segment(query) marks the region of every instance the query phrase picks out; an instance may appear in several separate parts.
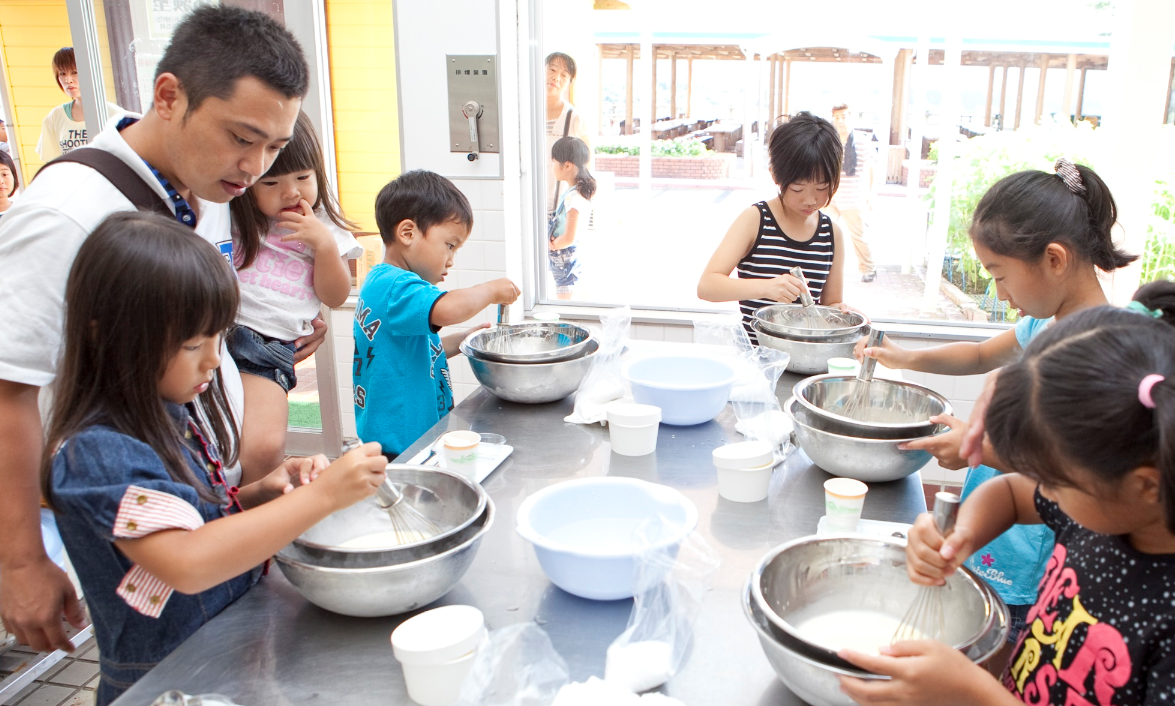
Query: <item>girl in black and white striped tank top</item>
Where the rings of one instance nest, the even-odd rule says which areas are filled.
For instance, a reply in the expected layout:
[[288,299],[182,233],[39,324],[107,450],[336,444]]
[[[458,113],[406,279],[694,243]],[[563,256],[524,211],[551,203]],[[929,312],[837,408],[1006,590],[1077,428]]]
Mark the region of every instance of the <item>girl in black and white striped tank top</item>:
[[[760,223],[754,245],[749,254],[738,263],[737,274],[740,279],[768,279],[789,273],[792,268],[798,266],[802,269],[812,296],[817,302],[821,301],[824,287],[832,268],[835,251],[831,219],[821,211],[815,234],[806,241],[799,241],[791,238],[782,230],[772,214],[767,202],[761,201],[755,205],[760,213]],[[752,299],[739,301],[744,323],[747,327],[756,309],[776,303],[768,299]]]

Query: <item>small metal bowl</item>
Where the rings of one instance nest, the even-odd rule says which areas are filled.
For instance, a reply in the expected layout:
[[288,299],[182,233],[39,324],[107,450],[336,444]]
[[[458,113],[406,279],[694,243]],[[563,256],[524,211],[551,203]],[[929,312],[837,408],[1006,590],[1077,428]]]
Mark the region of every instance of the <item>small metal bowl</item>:
[[[914,602],[921,587],[911,582],[906,571],[906,550],[903,541],[844,536],[808,536],[786,543],[769,552],[758,564],[750,579],[751,601],[772,625],[790,638],[792,648],[824,664],[843,667],[848,665],[836,655],[838,646],[813,642],[797,628],[809,619],[836,610],[867,611],[888,616],[898,623]],[[963,568],[950,576],[940,594],[944,609],[945,643],[966,653],[1003,622],[1006,606],[971,572]],[[1007,628],[1004,624],[1003,635],[1006,640]]]
[[864,420],[847,417],[841,414],[848,399],[861,383],[852,375],[818,375],[802,380],[793,387],[793,395],[804,410],[796,415],[812,427],[843,436],[871,439],[910,439],[935,434],[939,426],[930,420],[931,416],[953,413],[953,408],[945,397],[926,388],[912,383],[875,378],[867,384],[867,392],[860,411]]
[[[931,461],[932,455],[927,451],[898,449],[900,445],[917,439],[870,439],[840,435],[825,431],[805,423],[809,416],[793,396],[784,403],[783,410],[792,421],[796,443],[817,466],[833,475],[869,482],[885,482],[903,478],[917,471]],[[935,434],[948,429],[943,425],[936,425]]]
[[758,308],[752,316],[759,329],[775,336],[793,340],[824,342],[855,340],[860,337],[863,329],[870,326],[870,320],[862,313],[851,311],[843,311],[837,307],[818,305],[813,307],[829,326],[821,328],[811,328],[807,326],[807,313],[801,304],[777,304]]
[[588,373],[599,347],[599,343],[591,339],[577,357],[552,363],[534,363],[528,364],[506,363],[481,359],[474,356],[468,347],[469,339],[461,344],[461,350],[468,358],[471,369],[475,377],[484,388],[499,398],[512,402],[526,404],[542,404],[564,399],[576,391]]
[[857,333],[850,336],[848,340],[816,341],[795,340],[774,335],[762,329],[759,321],[753,320],[751,324],[760,345],[788,353],[790,357],[786,370],[808,376],[827,372],[827,360],[836,357],[852,357],[857,341],[871,332],[871,328],[867,325]]
[[502,324],[470,334],[462,344],[462,348],[469,348],[469,357],[489,361],[520,364],[536,364],[556,362],[573,358],[581,354],[593,338],[589,330],[576,324],[556,322],[527,322],[516,324]]
[[403,490],[404,501],[441,528],[441,534],[416,542],[371,548],[344,547],[340,545],[356,538],[393,529],[389,514],[371,498],[334,513],[309,529],[292,543],[301,559],[318,565],[342,568],[354,568],[395,565],[413,561],[445,551],[455,545],[462,532],[483,514],[488,497],[480,485],[458,474],[432,467],[403,464],[389,464],[386,469],[387,476]]

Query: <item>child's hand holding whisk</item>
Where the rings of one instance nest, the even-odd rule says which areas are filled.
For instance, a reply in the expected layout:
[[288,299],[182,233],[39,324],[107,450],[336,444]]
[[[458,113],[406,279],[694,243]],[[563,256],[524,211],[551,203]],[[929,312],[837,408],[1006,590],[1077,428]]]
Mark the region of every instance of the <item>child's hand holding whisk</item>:
[[320,490],[329,501],[334,509],[341,509],[374,495],[385,479],[385,469],[389,460],[381,454],[381,445],[377,442],[368,442],[344,454],[320,473],[317,479],[310,487]]
[[924,513],[918,517],[910,531],[906,550],[907,556],[907,571],[912,583],[928,586],[940,586],[945,584],[945,578],[955,572],[972,552],[974,548],[973,533],[968,527],[956,524],[949,537],[944,540],[936,525],[932,513]]
[[762,281],[762,292],[760,298],[768,299],[780,303],[789,303],[797,301],[800,296],[802,285],[797,278],[789,274],[784,274]]
[[909,352],[896,343],[889,337],[884,338],[879,346],[868,346],[868,337],[863,337],[857,343],[854,349],[854,357],[861,363],[867,357],[876,359],[880,365],[891,370],[900,369],[906,369],[910,368]]

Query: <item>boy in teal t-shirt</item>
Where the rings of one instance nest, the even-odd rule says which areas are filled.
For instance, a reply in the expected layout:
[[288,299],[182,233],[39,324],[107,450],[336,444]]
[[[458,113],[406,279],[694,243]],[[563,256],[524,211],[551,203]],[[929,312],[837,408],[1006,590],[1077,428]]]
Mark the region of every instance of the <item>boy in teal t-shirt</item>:
[[453,397],[447,357],[457,355],[459,345],[467,331],[440,337],[440,328],[465,322],[490,305],[514,303],[521,291],[506,277],[465,289],[445,291],[437,287],[452,267],[455,253],[464,245],[472,229],[473,215],[467,198],[448,180],[432,172],[417,170],[403,174],[382,189],[376,200],[376,219],[385,247],[385,260],[370,271],[362,287],[353,326],[355,345],[353,376],[357,432],[363,441],[379,441],[386,456],[397,456],[452,409]]

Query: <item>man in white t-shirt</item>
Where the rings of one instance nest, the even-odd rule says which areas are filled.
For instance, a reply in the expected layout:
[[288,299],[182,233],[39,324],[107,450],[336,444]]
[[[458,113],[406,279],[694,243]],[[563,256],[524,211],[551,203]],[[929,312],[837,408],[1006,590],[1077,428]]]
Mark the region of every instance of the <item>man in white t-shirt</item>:
[[[10,631],[35,650],[72,649],[61,625],[62,614],[76,624],[83,618],[70,580],[45,556],[39,527],[39,477],[43,436],[37,393],[54,381],[61,342],[66,279],[80,244],[108,214],[135,208],[107,179],[88,167],[71,163],[49,166],[0,221],[0,416],[0,597],[0,615]],[[300,46],[289,32],[264,14],[226,7],[204,7],[193,12],[179,26],[157,67],[152,106],[140,120],[130,116],[111,121],[90,146],[115,154],[174,209],[178,221],[192,227],[230,259],[232,247],[227,203],[263,175],[290,137],[308,85],[308,70]],[[226,386],[240,390],[240,379],[230,357],[222,356]],[[324,328],[301,342],[306,356],[321,342]]]

